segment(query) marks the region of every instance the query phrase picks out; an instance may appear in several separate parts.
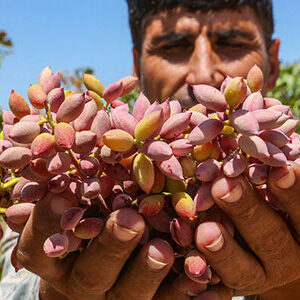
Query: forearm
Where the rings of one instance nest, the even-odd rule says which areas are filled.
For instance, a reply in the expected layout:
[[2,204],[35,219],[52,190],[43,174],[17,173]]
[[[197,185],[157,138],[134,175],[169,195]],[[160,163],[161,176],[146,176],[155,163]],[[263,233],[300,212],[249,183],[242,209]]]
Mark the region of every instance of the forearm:
[[300,299],[300,279],[298,280],[285,286],[279,288],[273,289],[267,292],[260,295],[260,299],[263,300],[289,300]]

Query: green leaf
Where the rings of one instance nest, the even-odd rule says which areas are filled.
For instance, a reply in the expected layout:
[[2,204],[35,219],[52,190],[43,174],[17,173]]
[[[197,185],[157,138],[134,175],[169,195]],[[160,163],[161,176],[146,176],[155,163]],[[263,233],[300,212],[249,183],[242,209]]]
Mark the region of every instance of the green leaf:
[[[275,87],[272,92],[268,92],[267,96],[275,98],[281,101],[283,104],[291,106],[291,111],[298,120],[300,117],[300,63],[285,64],[281,63],[280,68],[280,75],[278,79]],[[299,124],[297,132],[300,132],[300,126]]]

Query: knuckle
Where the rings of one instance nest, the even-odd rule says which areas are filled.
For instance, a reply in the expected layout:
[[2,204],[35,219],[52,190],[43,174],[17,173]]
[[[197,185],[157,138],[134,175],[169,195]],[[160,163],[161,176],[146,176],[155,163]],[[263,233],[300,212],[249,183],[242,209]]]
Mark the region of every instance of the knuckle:
[[103,232],[97,237],[96,241],[96,245],[99,250],[104,253],[109,257],[117,259],[122,259],[123,261],[125,257],[129,256],[142,236],[143,230],[134,231],[128,228],[124,228],[117,225],[113,222],[108,222]]
[[257,201],[244,201],[242,205],[236,210],[234,210],[235,217],[237,217],[240,223],[244,224],[245,225],[250,225],[254,223],[257,218],[258,215],[257,212],[259,208],[259,202]]
[[111,238],[107,239],[106,237],[101,237],[101,234],[97,240],[97,249],[101,250],[104,256],[105,254],[106,261],[118,260],[123,260],[128,257],[131,253],[132,251],[132,247],[130,243],[125,243],[120,241],[115,238]]

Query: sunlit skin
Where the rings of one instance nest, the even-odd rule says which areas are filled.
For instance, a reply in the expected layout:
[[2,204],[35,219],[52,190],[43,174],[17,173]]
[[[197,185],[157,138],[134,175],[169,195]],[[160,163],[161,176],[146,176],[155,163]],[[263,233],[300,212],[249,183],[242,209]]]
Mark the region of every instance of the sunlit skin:
[[278,74],[278,58],[279,40],[274,40],[268,52],[262,28],[253,10],[247,6],[239,9],[204,12],[190,12],[183,8],[179,8],[171,11],[158,13],[146,27],[141,53],[134,50],[134,72],[140,79],[140,89],[153,101],[157,100],[161,102],[168,98],[179,100],[186,109],[197,102],[192,95],[190,86],[196,84],[208,84],[219,88],[226,75],[246,77],[250,68],[256,63],[263,70],[266,82],[265,91],[270,90],[274,87]]

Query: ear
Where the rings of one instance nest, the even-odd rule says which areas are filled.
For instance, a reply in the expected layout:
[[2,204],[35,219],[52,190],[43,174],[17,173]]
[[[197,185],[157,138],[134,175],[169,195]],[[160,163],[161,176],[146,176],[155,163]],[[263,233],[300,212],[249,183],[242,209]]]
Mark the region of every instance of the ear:
[[280,72],[279,65],[280,65],[279,60],[279,56],[280,40],[277,38],[273,40],[269,50],[269,72],[268,81],[266,87],[267,92],[272,91],[274,88],[276,84],[276,82],[279,76],[279,70]]
[[[134,48],[132,48],[133,62],[132,72],[133,76],[138,77],[140,80],[140,55],[138,51]],[[137,88],[139,91],[140,89],[140,81]]]

